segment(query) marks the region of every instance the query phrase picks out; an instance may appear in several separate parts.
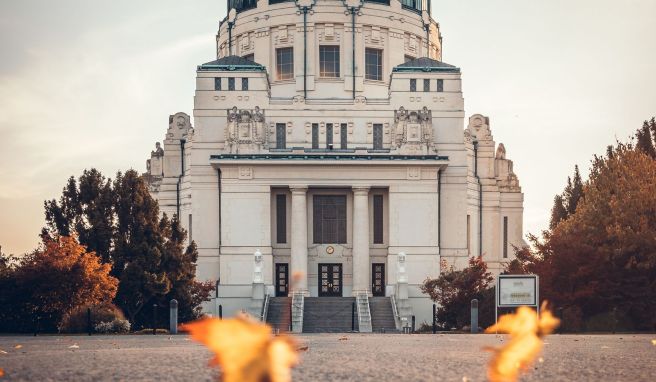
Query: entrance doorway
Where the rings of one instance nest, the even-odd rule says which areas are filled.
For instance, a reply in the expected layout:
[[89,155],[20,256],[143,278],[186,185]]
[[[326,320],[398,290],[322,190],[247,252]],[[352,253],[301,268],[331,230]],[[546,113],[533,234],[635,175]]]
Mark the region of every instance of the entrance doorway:
[[372,263],[372,292],[373,296],[385,296],[385,263]]
[[289,265],[286,263],[276,263],[275,266],[276,275],[275,276],[275,284],[276,288],[275,293],[276,297],[287,297],[289,293]]
[[342,297],[342,264],[325,264],[318,264],[319,272],[319,296],[322,297]]

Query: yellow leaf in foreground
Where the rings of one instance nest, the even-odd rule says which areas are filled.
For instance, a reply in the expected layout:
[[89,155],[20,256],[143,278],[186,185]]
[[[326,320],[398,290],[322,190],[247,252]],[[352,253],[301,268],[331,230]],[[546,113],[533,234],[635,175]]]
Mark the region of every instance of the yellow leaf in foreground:
[[258,382],[262,381],[281,382],[291,381],[291,368],[298,363],[295,341],[290,337],[281,336],[273,337],[271,331],[268,326],[244,317],[223,320],[212,318],[198,321],[182,326],[182,329],[188,331],[193,339],[207,346],[216,356],[211,362],[221,367],[221,381],[226,382]]
[[1,367],[0,369],[0,378],[4,377],[5,374],[3,369]]
[[550,311],[546,308],[546,304],[543,304],[539,318],[534,310],[527,307],[520,307],[516,313],[502,316],[496,324],[486,329],[485,333],[508,333],[510,338],[507,344],[499,348],[490,349],[495,353],[488,367],[488,377],[491,382],[508,381],[516,381],[520,372],[525,370],[532,364],[542,348],[542,338],[553,331],[559,325],[559,320],[552,315]]

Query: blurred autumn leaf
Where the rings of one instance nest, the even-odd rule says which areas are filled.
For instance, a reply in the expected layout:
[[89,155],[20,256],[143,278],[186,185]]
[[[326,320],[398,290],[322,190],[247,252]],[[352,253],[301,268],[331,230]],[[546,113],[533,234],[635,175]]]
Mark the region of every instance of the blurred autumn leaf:
[[291,381],[291,368],[298,363],[298,356],[296,350],[296,341],[290,337],[282,336],[274,337],[269,326],[257,322],[245,317],[224,320],[211,318],[201,320],[182,326],[182,330],[188,331],[193,339],[207,346],[215,355],[212,363],[221,367],[221,382],[259,382],[263,381],[280,382],[286,382]]
[[493,382],[501,382],[516,381],[520,372],[524,371],[533,363],[543,346],[542,338],[553,331],[560,323],[547,308],[544,303],[539,317],[533,309],[526,307],[520,307],[516,313],[502,316],[496,324],[486,329],[485,333],[506,333],[510,334],[510,340],[504,347],[487,349],[495,353],[488,367],[488,379]]

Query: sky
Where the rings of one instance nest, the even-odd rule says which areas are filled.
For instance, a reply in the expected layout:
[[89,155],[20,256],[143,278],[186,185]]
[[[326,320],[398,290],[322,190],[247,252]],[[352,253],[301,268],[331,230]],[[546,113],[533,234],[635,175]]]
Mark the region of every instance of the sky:
[[[170,114],[181,111],[192,115],[196,65],[215,59],[215,34],[226,11],[225,0],[112,0],[0,0],[0,244],[4,253],[21,254],[37,247],[39,231],[44,224],[43,200],[59,197],[67,178],[93,166],[108,176],[130,168],[145,172],[145,162],[156,141],[162,141]],[[656,0],[432,0],[433,16],[440,24],[443,39],[443,60],[462,69],[466,114],[480,113],[489,116],[495,141],[504,143],[525,195],[524,233],[538,233],[547,227],[554,195],[561,192],[576,163],[586,176],[592,155],[604,153],[606,145],[629,139],[642,121],[656,115]]]

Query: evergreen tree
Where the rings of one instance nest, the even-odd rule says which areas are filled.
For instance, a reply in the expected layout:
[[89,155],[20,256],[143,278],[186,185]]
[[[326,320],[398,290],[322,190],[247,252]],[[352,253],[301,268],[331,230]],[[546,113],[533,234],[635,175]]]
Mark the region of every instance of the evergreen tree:
[[144,311],[144,307],[154,304],[165,307],[172,298],[178,299],[181,322],[197,318],[200,314],[200,305],[209,299],[213,286],[211,282],[201,283],[195,281],[196,262],[198,257],[196,246],[193,242],[185,248],[186,233],[175,216],[171,220],[165,215],[160,219],[158,204],[150,195],[144,180],[133,170],[118,174],[114,182],[106,178],[96,169],[84,171],[77,181],[70,177],[60,199],[45,202],[46,225],[42,231],[43,240],[76,234],[81,244],[96,252],[103,262],[111,265],[111,275],[119,279],[118,291],[115,301],[125,312],[135,328],[151,323],[150,310]]
[[563,197],[560,195],[556,195],[554,198],[554,204],[551,211],[550,228],[551,229],[555,228],[561,221],[567,218],[568,214],[567,210],[563,203]]
[[650,122],[644,120],[643,127],[636,132],[636,148],[641,151],[650,156],[651,158],[656,159],[656,149],[654,146],[654,140],[652,137],[652,130],[655,133],[654,138],[656,138],[656,121],[653,117]]
[[575,170],[573,178],[568,177],[567,185],[562,196],[563,204],[567,211],[567,216],[574,214],[576,210],[578,204],[580,200],[583,196],[583,184],[581,176],[579,170],[578,165],[575,165]]

